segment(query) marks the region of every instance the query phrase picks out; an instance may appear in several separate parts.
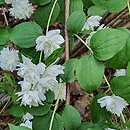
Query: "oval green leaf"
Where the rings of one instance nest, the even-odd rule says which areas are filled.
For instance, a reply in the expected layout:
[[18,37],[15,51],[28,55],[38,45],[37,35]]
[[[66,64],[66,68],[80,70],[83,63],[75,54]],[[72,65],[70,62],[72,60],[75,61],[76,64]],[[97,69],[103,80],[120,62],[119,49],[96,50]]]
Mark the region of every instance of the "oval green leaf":
[[0,45],[3,46],[1,45],[6,45],[8,43],[9,39],[9,33],[7,29],[0,29]]
[[107,11],[106,9],[100,6],[93,5],[95,6],[91,6],[88,10],[88,15],[91,16],[100,16],[104,15]]
[[[39,116],[34,117],[32,125],[33,129],[34,130],[49,130],[50,123],[52,115],[52,111],[49,111],[46,115],[42,116],[39,117]],[[62,130],[63,128],[63,124],[61,116],[59,114],[55,114],[54,120],[53,121],[52,130]]]
[[82,0],[71,0],[70,3],[70,13],[74,12],[75,11],[79,10],[83,11],[83,4]]
[[75,108],[70,105],[68,105],[66,104],[62,114],[62,117],[65,130],[74,130],[80,126],[81,124],[81,117],[79,113]]
[[113,78],[110,84],[111,86],[111,88],[114,94],[123,98],[129,103],[130,103],[130,76],[119,76],[121,77],[117,77]]
[[11,30],[10,35],[10,40],[16,45],[22,48],[30,48],[36,45],[35,41],[38,36],[42,35],[42,30],[40,26],[34,22],[24,22],[22,23],[17,25]]
[[65,64],[65,71],[64,69],[65,75],[65,79],[67,83],[71,83],[75,80],[76,80],[75,72],[78,61],[79,60],[75,58],[73,59],[68,60]]
[[90,93],[94,90],[95,90],[100,87],[101,83],[102,83],[104,72],[104,65],[96,60],[93,55],[89,56],[88,55],[83,57],[79,60],[79,61],[76,68],[76,76],[79,84],[81,88],[85,90],[85,91]]
[[107,60],[111,58],[122,49],[125,45],[129,36],[129,35],[122,31],[117,29],[105,28],[107,29],[103,29],[96,32],[98,33],[95,33],[92,37],[90,45],[94,53],[94,55],[98,60],[103,61]]
[[81,31],[86,20],[86,17],[83,11],[74,11],[69,17],[67,21],[67,27],[69,31],[73,33],[77,33]]
[[121,51],[120,51],[115,55],[113,56],[115,57],[113,57],[107,61],[107,66],[110,68],[119,69],[126,68],[127,65],[130,60],[130,31],[124,28],[118,28],[121,30],[127,33],[129,36],[127,40],[127,42]]
[[92,0],[96,5],[101,6],[107,9],[109,12],[114,13],[122,11],[127,5],[127,0]]

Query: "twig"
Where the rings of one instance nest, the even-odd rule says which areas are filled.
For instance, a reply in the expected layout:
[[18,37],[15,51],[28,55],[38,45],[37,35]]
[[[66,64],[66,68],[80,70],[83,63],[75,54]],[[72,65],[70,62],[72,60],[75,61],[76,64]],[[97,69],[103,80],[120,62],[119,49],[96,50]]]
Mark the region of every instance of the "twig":
[[[68,61],[69,59],[69,38],[67,28],[67,20],[69,16],[69,10],[70,0],[65,0],[65,61]],[[66,88],[66,104],[69,104],[70,102],[70,87],[67,83]]]
[[0,112],[0,116],[1,115],[7,106],[11,98],[12,97],[9,97],[6,103]]
[[7,26],[9,26],[9,25],[5,12],[4,8],[2,6],[2,10],[5,21]]

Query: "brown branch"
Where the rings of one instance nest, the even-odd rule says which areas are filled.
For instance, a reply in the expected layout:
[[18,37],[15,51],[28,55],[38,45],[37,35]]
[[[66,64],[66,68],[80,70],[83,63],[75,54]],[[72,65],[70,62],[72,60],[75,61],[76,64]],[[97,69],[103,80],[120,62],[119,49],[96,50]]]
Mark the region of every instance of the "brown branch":
[[[67,20],[69,16],[69,10],[70,0],[65,0],[65,61],[69,60],[69,38],[67,28]],[[70,102],[70,87],[68,83],[66,86],[66,104],[69,104]]]
[[5,12],[5,10],[2,6],[2,10],[5,21],[7,26],[9,26],[9,25]]

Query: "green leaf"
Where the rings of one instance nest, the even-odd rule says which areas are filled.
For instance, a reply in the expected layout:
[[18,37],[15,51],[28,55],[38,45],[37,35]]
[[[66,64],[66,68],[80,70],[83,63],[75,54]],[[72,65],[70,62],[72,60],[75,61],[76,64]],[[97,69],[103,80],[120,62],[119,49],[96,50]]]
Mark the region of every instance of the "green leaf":
[[50,0],[29,0],[33,3],[36,3],[40,5],[45,5],[49,3],[50,2],[52,1]]
[[4,0],[0,0],[0,5],[3,4],[5,4],[5,1]]
[[127,0],[92,0],[96,5],[101,6],[107,9],[109,12],[114,13],[122,11],[127,5]]
[[[50,121],[51,121],[52,112],[50,110],[50,112],[43,116],[37,117],[39,116],[34,117],[32,125],[33,126],[33,130],[49,130]],[[62,130],[63,128],[63,124],[61,116],[57,114],[56,113],[53,121],[52,130]]]
[[9,126],[10,130],[30,130],[32,129],[22,126],[16,126],[12,124],[9,124]]
[[21,53],[27,57],[28,57],[33,60],[31,61],[36,64],[38,64],[40,55],[40,52],[36,52],[36,50],[33,46],[32,48],[25,48],[27,49],[23,48],[21,51]]
[[55,96],[53,91],[50,90],[45,93],[46,98],[46,102],[53,103],[54,99],[55,101]]
[[101,84],[103,79],[104,71],[104,65],[96,60],[93,55],[89,56],[87,56],[89,55],[85,56],[80,59],[76,68],[76,76],[79,84],[81,88],[85,90],[85,91],[90,93],[94,90],[95,90],[100,87]]
[[15,104],[11,106],[10,111],[11,114],[16,117],[21,117],[25,114],[24,111],[24,107],[19,105],[20,104]]
[[97,100],[107,95],[104,94],[100,94],[100,95],[95,96],[92,101],[90,108],[92,119],[94,123],[97,123],[103,121],[107,121],[105,120],[110,121],[110,118],[109,120],[110,116],[110,112],[109,114],[105,109],[106,108],[101,108],[100,104],[97,102]]
[[84,8],[87,9],[93,5],[93,4],[92,0],[82,0],[83,2]]
[[33,105],[30,109],[30,107],[26,107],[27,111],[31,114],[35,116],[42,116],[48,113],[51,107],[51,104],[46,103],[45,102],[43,106],[41,105],[40,105],[37,107],[33,107]]
[[62,117],[65,130],[75,130],[76,128],[80,126],[81,122],[81,118],[79,113],[75,108],[70,105],[68,105],[66,104],[62,114]]
[[[46,28],[47,26],[48,21],[51,10],[53,5],[53,1],[48,4],[43,6],[39,6],[35,11],[34,16],[35,21],[43,28]],[[52,25],[56,20],[58,16],[60,11],[60,7],[58,3],[57,3],[55,7],[51,18],[50,25]]]
[[4,47],[6,46],[0,46],[0,52]]
[[0,47],[2,45],[6,45],[8,43],[9,39],[9,33],[7,29],[0,29]]
[[107,61],[107,65],[109,68],[113,68],[118,69],[126,68],[127,65],[130,60],[130,32],[128,29],[122,28],[118,28],[123,31],[127,34],[129,35],[128,40],[127,38],[127,42],[121,51],[120,51],[115,55],[113,56],[115,57],[113,57]]
[[62,46],[61,48],[59,48],[52,53],[45,61],[45,64],[48,66],[52,63],[59,57],[61,56],[62,53],[63,55],[64,49]]
[[96,32],[98,33],[95,33],[92,37],[90,45],[94,53],[95,58],[101,61],[107,60],[111,58],[122,49],[125,45],[129,36],[129,35],[122,31],[117,29],[105,28],[107,29],[103,29]]
[[63,24],[64,24],[65,18],[66,17],[62,14],[65,14],[65,1],[63,0],[58,0],[58,3],[60,7],[60,12],[58,17],[58,21],[59,21]]
[[113,78],[110,84],[111,86],[111,88],[114,94],[123,98],[129,103],[130,103],[130,95],[129,97],[130,93],[130,76],[119,76],[121,77],[117,77]]
[[65,79],[67,83],[71,83],[75,80],[76,80],[75,72],[78,61],[78,59],[74,59],[76,58],[68,60],[65,64],[65,68],[64,73],[65,71]]
[[102,123],[95,124],[91,123],[90,123],[85,122],[81,124],[80,127],[76,130],[105,130],[106,126],[107,125],[105,125]]
[[75,11],[79,10],[83,11],[83,4],[82,0],[71,0],[70,3],[70,13],[74,12]]
[[36,38],[41,35],[42,35],[42,30],[40,26],[34,22],[24,22],[20,24],[15,26],[11,31],[10,34],[10,40],[16,45],[22,48],[30,48],[34,46],[35,46],[36,43],[35,42]]
[[95,6],[91,6],[88,10],[88,15],[91,16],[103,16],[105,14],[107,10],[102,7],[94,5]]
[[129,77],[130,75],[130,61],[127,66],[126,72]]
[[74,11],[69,17],[67,21],[67,27],[69,31],[73,33],[77,33],[81,31],[83,27],[84,23],[85,25],[86,17],[83,11]]

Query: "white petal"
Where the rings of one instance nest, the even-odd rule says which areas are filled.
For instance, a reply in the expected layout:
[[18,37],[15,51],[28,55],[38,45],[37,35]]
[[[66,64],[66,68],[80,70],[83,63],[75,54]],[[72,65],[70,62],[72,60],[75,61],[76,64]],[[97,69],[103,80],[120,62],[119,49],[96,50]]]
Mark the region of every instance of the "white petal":
[[49,37],[51,37],[55,35],[59,35],[60,34],[60,30],[58,29],[54,30],[52,30],[48,31],[46,35]]

